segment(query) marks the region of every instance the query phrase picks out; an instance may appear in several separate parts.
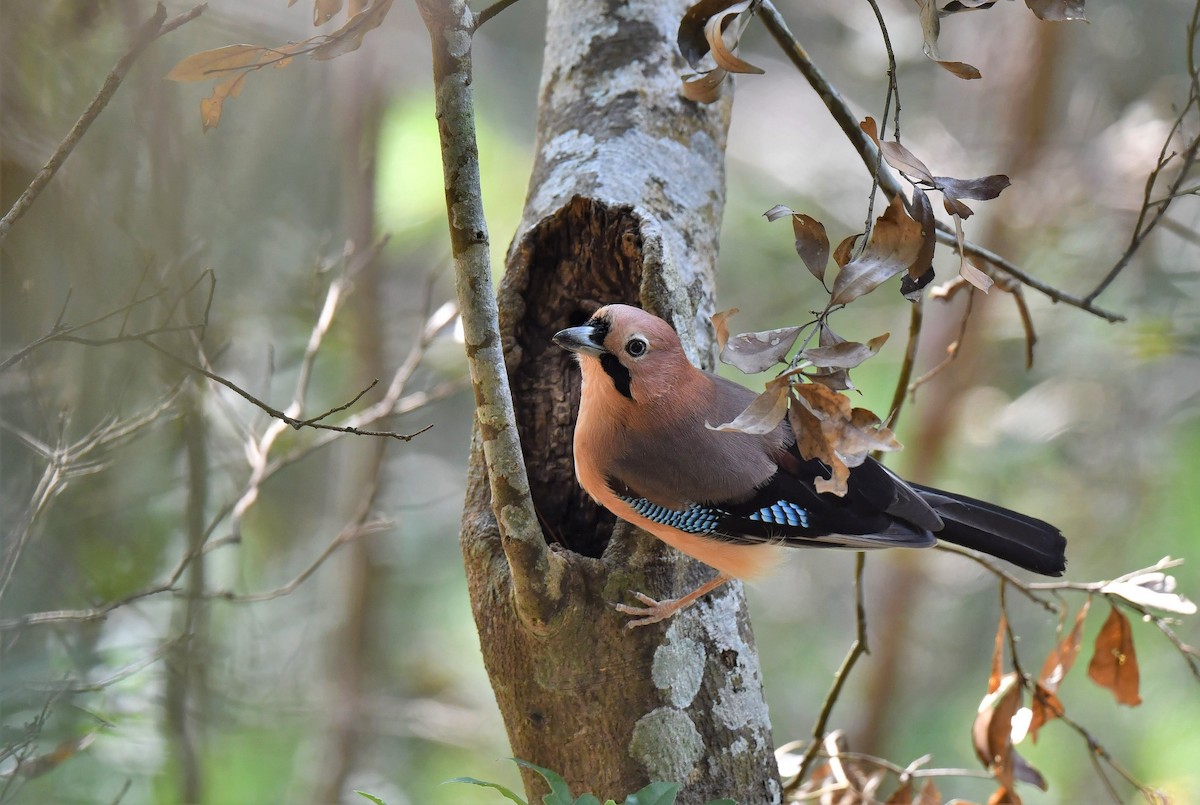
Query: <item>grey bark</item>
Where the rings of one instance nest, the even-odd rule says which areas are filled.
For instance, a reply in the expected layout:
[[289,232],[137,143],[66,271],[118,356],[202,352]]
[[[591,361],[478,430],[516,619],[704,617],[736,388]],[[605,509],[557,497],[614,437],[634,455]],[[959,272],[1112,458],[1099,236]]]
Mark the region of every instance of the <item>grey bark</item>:
[[[531,546],[529,528],[520,530],[496,504],[496,469],[484,451],[494,423],[476,429],[461,542],[483,655],[516,756],[563,774],[574,790],[619,799],[655,779],[681,782],[683,804],[731,795],[743,803],[776,802],[781,798],[760,671],[740,584],[730,584],[666,624],[630,631],[612,605],[636,590],[661,598],[679,596],[713,573],[615,520],[588,500],[574,480],[571,446],[579,376],[569,357],[549,342],[555,330],[582,322],[600,304],[617,301],[642,305],[673,322],[695,359],[710,363],[713,280],[724,195],[724,145],[729,103],[700,107],[678,95],[683,64],[674,43],[685,1],[611,3],[592,0],[551,0],[539,111],[537,155],[524,214],[498,295],[501,334],[528,483],[548,552]],[[543,791],[541,781],[526,772],[525,783],[531,794]],[[486,389],[476,384],[478,401],[491,412]]]

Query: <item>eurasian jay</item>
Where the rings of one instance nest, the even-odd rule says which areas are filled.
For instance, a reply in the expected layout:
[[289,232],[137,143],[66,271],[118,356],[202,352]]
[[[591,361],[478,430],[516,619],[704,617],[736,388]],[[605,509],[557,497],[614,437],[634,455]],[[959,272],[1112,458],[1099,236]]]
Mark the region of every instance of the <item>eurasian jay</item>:
[[730,579],[758,577],[776,561],[779,547],[831,547],[861,550],[893,547],[926,548],[940,539],[983,552],[1041,574],[1061,575],[1065,568],[1065,540],[1056,526],[988,503],[909,483],[871,458],[851,470],[845,496],[816,492],[815,479],[831,475],[823,462],[802,459],[786,417],[771,433],[758,435],[709,429],[738,417],[757,395],[745,387],[694,367],[686,357],[676,332],[664,321],[638,308],[616,304],[600,308],[584,325],[559,331],[553,342],[576,355],[582,374],[581,400],[574,436],[574,457],[577,479],[585,491],[607,510],[718,571],[716,578],[681,598],[659,601],[635,592],[645,607],[616,606],[623,613],[641,617],[629,623],[630,628],[663,620]]

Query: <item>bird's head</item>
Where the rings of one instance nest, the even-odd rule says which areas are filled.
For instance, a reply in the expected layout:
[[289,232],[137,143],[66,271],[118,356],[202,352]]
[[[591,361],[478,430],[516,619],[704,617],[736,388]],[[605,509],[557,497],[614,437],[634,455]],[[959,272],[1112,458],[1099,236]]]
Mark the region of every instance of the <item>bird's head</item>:
[[577,355],[586,381],[599,368],[606,377],[605,383],[619,395],[635,402],[647,402],[671,391],[673,386],[689,371],[693,370],[684,353],[678,335],[665,321],[639,308],[620,304],[601,307],[585,324],[560,331],[553,336],[554,343]]

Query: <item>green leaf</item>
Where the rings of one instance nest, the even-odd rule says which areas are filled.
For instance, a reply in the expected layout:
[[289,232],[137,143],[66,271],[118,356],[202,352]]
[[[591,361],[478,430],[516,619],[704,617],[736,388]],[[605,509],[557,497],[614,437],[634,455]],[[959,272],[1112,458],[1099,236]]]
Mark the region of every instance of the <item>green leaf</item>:
[[679,784],[661,781],[651,783],[627,798],[624,805],[674,805],[677,796],[681,788]]
[[596,796],[590,793],[585,793],[575,800],[574,805],[601,805],[600,802]]
[[[507,788],[499,784],[483,781],[470,777],[458,777],[446,781],[442,784],[453,783],[464,783],[496,790],[508,799],[518,805],[529,805],[526,801]],[[373,799],[368,795],[363,795]],[[383,803],[378,803],[378,805],[383,805]]]
[[543,796],[542,800],[545,805],[575,805],[576,799],[572,794],[568,785],[562,777],[550,770],[518,758],[512,758],[513,762],[523,767],[533,770],[543,777],[551,789],[551,793]]
[[381,798],[360,790],[356,790],[353,792],[377,805],[387,805]]

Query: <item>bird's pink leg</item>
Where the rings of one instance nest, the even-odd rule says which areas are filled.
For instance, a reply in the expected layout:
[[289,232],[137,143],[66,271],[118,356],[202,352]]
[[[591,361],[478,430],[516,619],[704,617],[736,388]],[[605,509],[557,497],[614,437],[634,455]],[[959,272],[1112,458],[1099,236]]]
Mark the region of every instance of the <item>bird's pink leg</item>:
[[695,602],[700,597],[714,590],[733,578],[722,573],[713,579],[680,598],[658,601],[639,592],[632,593],[646,607],[638,607],[621,604],[614,604],[615,609],[624,614],[632,616],[642,616],[638,619],[628,622],[625,628],[630,629],[659,622],[668,618]]

